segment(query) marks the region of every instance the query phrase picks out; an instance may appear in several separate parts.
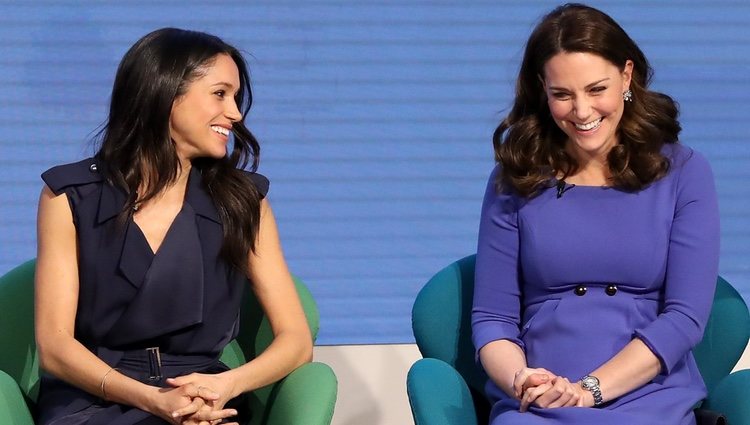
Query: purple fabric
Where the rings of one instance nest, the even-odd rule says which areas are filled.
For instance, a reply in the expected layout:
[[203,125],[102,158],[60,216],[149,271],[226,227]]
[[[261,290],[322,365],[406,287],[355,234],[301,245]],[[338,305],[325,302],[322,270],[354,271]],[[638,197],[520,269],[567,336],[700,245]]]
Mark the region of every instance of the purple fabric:
[[[625,192],[610,188],[566,185],[563,195],[558,198],[554,180],[540,195],[527,200],[511,193],[495,193],[494,184],[497,168],[491,174],[482,209],[476,265],[474,305],[472,316],[473,339],[477,352],[489,342],[506,338],[524,349],[529,367],[542,367],[576,381],[614,356],[634,337],[642,339],[661,361],[662,371],[653,381],[597,409],[531,409],[530,413],[517,413],[518,404],[490,381],[486,390],[493,404],[491,424],[534,423],[533,419],[549,423],[571,424],[604,421],[609,425],[644,423],[693,424],[692,407],[705,396],[705,388],[690,350],[701,340],[710,311],[718,269],[719,241],[719,215],[712,173],[705,158],[682,145],[666,145],[662,152],[672,161],[668,175],[638,192]],[[576,295],[575,287],[586,287],[584,295]],[[605,291],[610,284],[617,288],[612,296]]]

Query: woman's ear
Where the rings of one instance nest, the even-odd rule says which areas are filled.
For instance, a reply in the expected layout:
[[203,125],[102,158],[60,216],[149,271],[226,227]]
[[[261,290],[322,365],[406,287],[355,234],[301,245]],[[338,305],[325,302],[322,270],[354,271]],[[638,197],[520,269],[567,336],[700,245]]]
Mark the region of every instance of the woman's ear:
[[622,74],[623,80],[623,92],[629,90],[631,81],[634,64],[632,60],[627,60],[623,68]]
[[546,92],[546,84],[544,78],[541,74],[537,74],[537,76],[544,92]]

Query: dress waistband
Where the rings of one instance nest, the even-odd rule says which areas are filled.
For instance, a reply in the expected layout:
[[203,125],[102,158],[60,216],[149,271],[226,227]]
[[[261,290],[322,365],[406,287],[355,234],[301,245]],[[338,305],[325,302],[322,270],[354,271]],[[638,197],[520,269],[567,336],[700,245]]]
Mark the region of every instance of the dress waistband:
[[553,299],[562,299],[570,297],[625,297],[655,301],[660,301],[660,292],[658,289],[645,291],[643,290],[634,290],[624,285],[620,285],[612,283],[580,283],[582,284],[568,286],[547,292],[537,292],[524,295],[524,304],[527,306]]
[[157,346],[145,349],[121,351],[100,347],[98,350],[100,358],[126,375],[139,381],[153,385],[163,386],[165,378],[176,377],[195,372],[203,372],[214,373],[227,369],[220,364],[218,355],[200,354],[175,354],[162,352]]

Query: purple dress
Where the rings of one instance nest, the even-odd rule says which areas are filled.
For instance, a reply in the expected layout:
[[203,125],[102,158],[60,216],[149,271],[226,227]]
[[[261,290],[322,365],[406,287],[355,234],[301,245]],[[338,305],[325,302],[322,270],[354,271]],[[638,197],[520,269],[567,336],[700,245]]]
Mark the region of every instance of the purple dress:
[[493,172],[484,198],[479,235],[474,302],[472,317],[473,341],[477,351],[490,342],[506,338],[523,348],[529,367],[543,367],[574,382],[612,358],[633,338],[640,338],[661,361],[661,372],[651,382],[597,408],[531,408],[527,413],[518,413],[518,401],[508,396],[490,379],[485,389],[492,405],[490,424],[567,424],[604,423],[608,425],[659,424],[695,424],[692,408],[707,394],[691,350],[702,338],[711,307],[718,269],[719,241],[719,215],[712,173],[704,157],[682,145],[665,145],[663,152],[672,163],[668,174],[639,192],[625,192],[613,188],[566,185],[560,197],[554,185],[530,200],[511,193],[496,193],[494,183],[498,168]]

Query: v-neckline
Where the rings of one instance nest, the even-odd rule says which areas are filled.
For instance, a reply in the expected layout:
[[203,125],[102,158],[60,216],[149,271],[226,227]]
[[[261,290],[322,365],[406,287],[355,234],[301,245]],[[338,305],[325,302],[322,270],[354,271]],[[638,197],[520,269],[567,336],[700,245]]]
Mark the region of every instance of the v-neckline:
[[155,249],[149,241],[141,227],[135,220],[134,216],[131,215],[130,219],[135,226],[149,250],[151,254],[155,257],[165,243],[172,232],[172,230],[180,215],[184,213],[185,207],[188,202],[188,195],[190,191],[190,185],[193,178],[193,170],[192,168],[188,174],[182,199],[182,203],[179,210],[172,219],[159,245]]
[[183,204],[178,212],[173,218],[162,239],[160,244],[155,249],[151,244],[143,231],[134,218],[131,218],[132,223],[138,231],[143,241],[148,248],[151,254],[155,257],[167,241],[177,221],[179,216],[184,213],[185,205],[183,202]]

